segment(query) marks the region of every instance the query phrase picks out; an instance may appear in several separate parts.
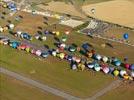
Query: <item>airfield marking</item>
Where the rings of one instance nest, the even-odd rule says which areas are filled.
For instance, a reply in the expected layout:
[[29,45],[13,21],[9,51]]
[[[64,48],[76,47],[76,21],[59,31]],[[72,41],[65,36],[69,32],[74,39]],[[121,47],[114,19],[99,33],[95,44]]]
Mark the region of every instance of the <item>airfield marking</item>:
[[50,87],[44,84],[40,83],[37,81],[31,79],[23,76],[19,74],[8,70],[4,68],[0,67],[0,73],[2,73],[15,78],[22,81],[26,83],[34,86],[48,92],[61,97],[68,100],[82,100],[79,98],[66,93],[63,91],[61,91],[57,89]]
[[120,83],[123,81],[119,80],[115,80],[117,81],[114,81],[109,85],[101,90],[91,97],[90,97],[84,100],[95,100],[105,94],[111,90],[112,90],[120,86]]

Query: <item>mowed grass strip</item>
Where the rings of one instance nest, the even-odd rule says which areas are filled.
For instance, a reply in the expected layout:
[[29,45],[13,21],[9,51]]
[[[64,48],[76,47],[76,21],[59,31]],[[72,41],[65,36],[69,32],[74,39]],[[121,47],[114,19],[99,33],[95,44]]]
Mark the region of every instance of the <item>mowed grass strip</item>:
[[[22,51],[18,51],[7,46],[0,46],[1,55],[0,58],[0,64],[1,66],[21,74],[23,75],[39,81],[48,85],[52,87],[56,88],[60,90],[63,90],[68,93],[79,97],[87,97],[92,95],[109,84],[115,79],[108,75],[104,75],[104,74],[98,72],[88,71],[80,72],[82,71],[74,71],[70,70],[70,67],[68,63],[64,61],[61,61],[56,58],[50,57],[49,58],[40,60],[34,56],[30,54],[26,54],[26,53]],[[32,72],[34,69],[35,73],[34,74],[30,74],[31,70]]]
[[22,82],[18,80],[14,79],[11,77],[7,76],[3,74],[0,74],[0,88],[1,100],[63,100],[63,98],[56,96],[46,92],[40,90],[36,88]]

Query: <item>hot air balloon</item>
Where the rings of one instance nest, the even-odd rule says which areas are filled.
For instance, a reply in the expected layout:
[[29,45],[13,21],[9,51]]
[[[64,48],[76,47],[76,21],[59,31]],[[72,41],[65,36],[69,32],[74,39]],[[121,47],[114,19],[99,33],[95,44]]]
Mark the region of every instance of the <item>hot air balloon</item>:
[[105,67],[102,69],[105,74],[108,74],[110,70],[109,67]]
[[130,67],[130,70],[134,70],[134,65],[133,63]]
[[133,77],[134,79],[134,71],[131,72],[131,77]]
[[94,70],[98,72],[99,70],[100,72],[101,68],[99,64],[97,63],[95,63],[94,66]]
[[52,51],[52,55],[55,56],[56,56],[57,52],[56,51]]
[[94,67],[94,63],[89,63],[91,62],[87,63],[87,67],[91,69]]
[[101,58],[101,55],[97,54],[95,54],[93,55],[96,60],[101,60],[102,56]]
[[74,71],[75,70],[77,69],[77,65],[76,64],[72,64],[71,67]]
[[59,59],[64,59],[65,55],[64,53],[60,53],[59,57],[61,58]]
[[127,63],[124,65],[126,69],[129,69],[130,68],[130,64]]
[[119,61],[115,61],[114,64],[116,66],[120,66],[121,65],[121,61],[117,60]]
[[76,60],[77,63],[80,63],[81,59],[77,57]]
[[63,36],[65,37],[62,37],[62,41],[65,42],[66,42],[67,38],[68,37]]
[[105,61],[105,64],[108,60],[108,57],[104,56],[102,59],[104,63]]
[[126,41],[129,37],[128,33],[124,33],[123,37]]
[[81,63],[79,65],[78,63],[78,68],[83,71],[85,69],[85,65]]
[[41,55],[43,58],[47,58],[49,54],[46,50],[44,53],[43,51]]
[[115,75],[113,76],[118,76],[119,75],[119,71],[117,70],[118,69],[114,70],[113,74]]
[[124,77],[125,73],[126,74],[128,73],[124,70],[121,70],[120,72],[120,76],[123,77]]

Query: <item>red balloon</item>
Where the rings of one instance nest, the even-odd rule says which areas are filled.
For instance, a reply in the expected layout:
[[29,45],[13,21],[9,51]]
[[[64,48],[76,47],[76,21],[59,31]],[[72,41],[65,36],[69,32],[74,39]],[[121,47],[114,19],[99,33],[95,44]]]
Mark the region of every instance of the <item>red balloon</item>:
[[130,65],[131,64],[126,63],[125,66],[125,68],[129,69]]

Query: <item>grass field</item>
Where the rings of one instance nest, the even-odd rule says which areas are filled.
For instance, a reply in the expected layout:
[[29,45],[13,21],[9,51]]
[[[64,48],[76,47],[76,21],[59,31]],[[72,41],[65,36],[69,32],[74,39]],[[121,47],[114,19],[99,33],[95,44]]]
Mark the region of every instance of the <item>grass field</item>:
[[12,78],[13,77],[9,77],[3,74],[0,74],[0,96],[1,100],[62,100],[62,98],[56,96],[40,90],[36,88],[22,82]]
[[127,100],[132,100],[133,97],[134,99],[134,94],[133,96],[134,90],[134,83],[130,83],[132,84],[129,84],[125,85],[127,84],[122,85],[116,89],[109,92],[104,95],[97,100],[126,100],[127,97]]
[[[102,89],[113,81],[117,79],[99,72],[98,73],[88,70],[90,71],[86,70],[84,72],[78,71],[74,71],[70,70],[70,65],[66,62],[50,56],[46,59],[40,59],[34,56],[23,51],[19,51],[11,48],[7,46],[4,46],[0,45],[0,65],[6,68],[31,78],[37,80],[50,86],[64,91],[68,93],[76,96],[85,98],[91,96],[97,92]],[[130,47],[125,45],[113,42],[109,42],[115,47],[111,48],[107,46],[104,48],[100,46],[103,44],[108,42],[110,41],[103,40],[96,38],[91,38],[82,34],[72,31],[70,35],[68,37],[67,43],[69,44],[74,43],[79,46],[80,46],[85,42],[87,42],[92,45],[97,52],[103,55],[110,56],[115,56],[123,60],[124,57],[128,57],[128,62],[133,64],[134,60],[133,51],[134,47]],[[55,30],[53,25],[48,26],[43,23],[44,20],[42,16],[38,16],[20,12],[21,13],[17,13],[18,15],[20,14],[24,17],[21,22],[16,24],[15,30],[22,30],[28,32],[32,35],[38,31],[38,26],[42,27],[44,29],[54,30],[61,31],[62,34],[59,37],[63,36],[63,32],[66,30],[73,30],[69,27],[61,25],[57,25],[57,27]],[[50,46],[51,47],[55,47],[54,45],[55,39],[54,41],[54,36],[50,35],[47,40],[47,41],[42,42],[42,41],[35,40],[31,41],[32,43],[40,45],[40,46],[45,44]],[[49,17],[49,22],[50,24],[57,21],[56,19],[50,18]],[[112,30],[109,32],[116,32],[114,33],[119,32],[118,30]],[[9,36],[10,36],[15,39],[17,39],[9,34],[5,34]],[[109,97],[113,95],[113,93],[109,93]],[[32,71],[35,71],[35,73],[31,74]],[[18,87],[14,87],[16,91]],[[5,22],[1,21],[1,22],[5,24],[6,20]],[[49,93],[48,95],[48,100],[49,100]],[[53,100],[53,95],[51,96]],[[25,89],[23,92],[25,93]],[[30,93],[30,95],[34,95],[32,94]],[[18,100],[19,96],[18,98],[15,100]],[[41,99],[39,98],[39,100],[43,100]]]
[[[0,46],[2,55],[0,59],[0,61],[1,65],[2,65],[9,69],[23,74],[46,83],[53,87],[57,87],[56,88],[62,89],[74,95],[79,95],[77,96],[85,97],[90,96],[96,92],[107,84],[111,82],[113,80],[111,76],[106,76],[101,73],[97,73],[90,71],[79,72],[71,71],[70,68],[69,64],[63,61],[62,62],[56,58],[50,57],[46,59],[40,61],[39,59],[29,54],[22,52],[24,51],[19,51],[19,52],[11,48],[3,46]],[[69,35],[69,39],[68,43],[73,43],[74,41],[77,45],[81,45],[84,41],[88,42],[87,41],[94,46],[98,53],[105,54],[105,55],[112,56],[114,55],[118,57],[119,53],[120,55],[119,59],[120,58],[122,58],[127,55],[129,58],[129,62],[133,62],[134,60],[132,55],[133,51],[131,48],[120,44],[115,43],[111,43],[115,46],[115,49],[112,49],[108,47],[104,48],[103,48],[99,45],[106,42],[106,41],[95,39],[91,39],[88,37],[84,35],[76,33],[74,33]],[[46,44],[52,45],[53,38],[51,36],[51,40]],[[30,74],[30,70],[31,72],[32,70],[36,70],[37,73],[34,74]],[[43,44],[42,42],[38,42],[38,44]],[[121,50],[122,48],[126,51],[125,52]],[[54,62],[54,66],[53,64]]]
[[[65,91],[68,93],[78,96],[83,97],[87,97],[92,95],[99,90],[103,88],[107,85],[113,80],[114,80],[111,76],[107,76],[101,73],[96,73],[92,71],[88,71],[80,72],[70,70],[70,66],[66,62],[58,60],[58,59],[51,57],[47,59],[42,59],[41,61],[37,58],[29,54],[27,54],[22,51],[19,52],[9,47],[1,46],[0,47],[1,53],[0,62],[1,66],[5,66],[4,67],[21,74],[32,78],[33,79],[39,80],[40,82],[48,84],[48,85]],[[29,73],[33,70],[37,71],[36,72],[35,74],[31,74]]]

